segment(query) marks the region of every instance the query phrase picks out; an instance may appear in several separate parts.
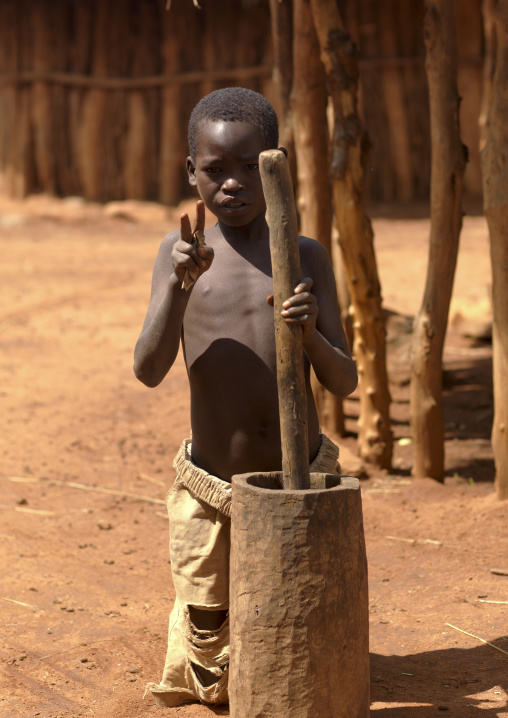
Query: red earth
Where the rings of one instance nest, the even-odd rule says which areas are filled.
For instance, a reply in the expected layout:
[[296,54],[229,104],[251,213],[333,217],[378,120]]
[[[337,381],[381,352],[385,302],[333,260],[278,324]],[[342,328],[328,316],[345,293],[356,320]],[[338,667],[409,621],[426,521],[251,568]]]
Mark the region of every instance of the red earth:
[[[145,683],[159,679],[165,652],[167,618],[175,597],[168,562],[168,541],[164,497],[174,478],[172,459],[182,438],[189,434],[189,397],[182,357],[159,388],[150,391],[134,379],[131,359],[148,301],[152,266],[161,238],[178,223],[179,209],[130,202],[99,206],[74,198],[63,200],[35,197],[22,202],[0,199],[2,278],[0,289],[1,503],[1,667],[0,716],[7,718],[135,718],[160,715],[194,718],[230,714],[225,706],[212,710],[199,704],[159,710],[143,695]],[[496,500],[490,434],[493,413],[490,330],[490,274],[487,228],[482,216],[465,216],[444,359],[444,411],[446,430],[446,478],[444,486],[430,479],[411,479],[412,448],[409,421],[409,353],[411,318],[419,308],[425,279],[429,220],[416,207],[406,216],[379,207],[372,211],[378,262],[388,320],[388,357],[395,447],[392,473],[365,466],[356,455],[357,395],[345,401],[347,437],[340,439],[343,472],[360,476],[369,567],[372,717],[381,718],[428,718],[442,713],[455,718],[507,716],[508,666],[508,504]]]

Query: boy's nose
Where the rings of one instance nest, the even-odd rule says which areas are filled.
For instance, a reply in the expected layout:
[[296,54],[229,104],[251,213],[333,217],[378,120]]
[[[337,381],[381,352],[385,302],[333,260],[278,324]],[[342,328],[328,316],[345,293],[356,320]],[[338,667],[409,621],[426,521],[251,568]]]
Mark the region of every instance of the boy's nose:
[[235,192],[243,189],[243,185],[239,181],[239,180],[234,177],[229,177],[231,178],[226,179],[222,185],[221,189],[225,192]]

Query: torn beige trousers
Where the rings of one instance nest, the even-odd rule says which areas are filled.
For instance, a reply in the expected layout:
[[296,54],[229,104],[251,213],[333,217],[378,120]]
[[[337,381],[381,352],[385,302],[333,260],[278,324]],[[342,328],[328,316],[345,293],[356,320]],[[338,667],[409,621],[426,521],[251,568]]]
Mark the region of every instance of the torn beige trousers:
[[[185,439],[174,461],[176,479],[166,498],[170,528],[170,549],[171,567],[176,595],[174,607],[170,617],[167,654],[161,684],[149,683],[147,688],[152,694],[157,705],[169,707],[190,701],[200,701],[206,704],[228,703],[227,687],[229,660],[229,616],[217,631],[198,630],[192,623],[189,614],[189,606],[204,610],[223,610],[229,608],[229,579],[231,484],[209,474],[191,462],[191,439]],[[339,449],[330,439],[321,434],[321,447],[309,470],[316,472],[341,473],[338,461]],[[203,686],[193,668],[197,665],[217,676],[216,682],[207,687]]]

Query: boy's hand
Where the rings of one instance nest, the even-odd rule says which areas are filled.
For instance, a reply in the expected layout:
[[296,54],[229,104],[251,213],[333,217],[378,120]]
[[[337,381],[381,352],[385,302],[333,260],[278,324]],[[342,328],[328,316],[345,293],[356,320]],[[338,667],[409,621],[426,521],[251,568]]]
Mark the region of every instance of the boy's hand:
[[200,199],[196,206],[196,215],[192,230],[189,217],[186,212],[181,215],[180,239],[175,244],[172,251],[172,260],[175,273],[181,283],[184,281],[186,270],[192,272],[196,279],[209,269],[213,260],[214,252],[212,248],[208,246],[196,247],[193,244],[193,236],[196,231],[204,232],[205,216],[205,205]]
[[[283,303],[283,309],[281,315],[288,324],[297,324],[302,327],[303,339],[309,338],[315,333],[317,316],[319,311],[316,298],[310,291],[313,284],[313,280],[307,277],[302,279],[295,289],[295,294]],[[273,294],[270,294],[267,298],[268,303],[273,307]]]

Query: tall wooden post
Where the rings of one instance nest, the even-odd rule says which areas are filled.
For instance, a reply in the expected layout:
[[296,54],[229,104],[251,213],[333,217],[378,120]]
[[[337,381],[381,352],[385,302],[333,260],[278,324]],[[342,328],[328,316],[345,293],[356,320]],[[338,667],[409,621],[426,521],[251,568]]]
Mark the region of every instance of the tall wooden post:
[[[331,235],[333,216],[329,175],[329,131],[327,119],[327,96],[324,68],[320,58],[319,44],[313,22],[310,0],[295,0],[293,6],[294,33],[292,109],[298,180],[298,205],[301,234],[317,239],[327,250],[332,261]],[[317,405],[320,423],[333,433],[344,434],[344,422],[342,400],[329,392],[313,378],[313,390]]]
[[294,147],[292,112],[290,104],[293,78],[293,0],[270,0],[271,33],[274,55],[274,80],[278,90],[279,107],[278,112],[280,128],[279,141],[288,151],[288,155],[292,179],[296,187],[296,158]]
[[482,87],[482,98],[479,119],[478,119],[480,139],[479,144],[480,152],[483,150],[486,142],[488,131],[489,114],[492,101],[493,75],[494,75],[496,54],[496,34],[494,16],[494,11],[497,0],[483,0],[482,5],[483,32],[484,44],[483,78]]
[[496,467],[496,482],[497,494],[500,499],[508,499],[508,290],[508,160],[507,156],[508,136],[508,0],[498,0],[494,15],[497,41],[496,60],[486,142],[482,156],[484,199],[484,208],[490,235],[493,286],[492,290],[493,312],[493,368],[495,413],[492,435],[492,442]]
[[412,348],[410,400],[411,422],[415,452],[413,475],[420,477],[431,477],[442,481],[444,477],[444,428],[442,412],[442,355],[455,270],[462,219],[461,198],[466,156],[460,137],[459,122],[459,99],[457,87],[457,62],[455,12],[454,4],[447,0],[427,0],[425,20],[426,67],[430,99],[432,160],[431,173],[431,230],[427,276],[421,308],[415,320]]
[[386,334],[381,307],[381,292],[374,250],[371,224],[363,209],[362,131],[357,108],[358,65],[356,48],[346,31],[335,0],[311,0],[314,21],[320,44],[322,61],[325,67],[329,94],[333,102],[334,124],[332,139],[331,172],[333,187],[333,201],[341,249],[349,287],[354,315],[354,352],[359,377],[360,415],[358,423],[360,455],[366,460],[384,468],[390,468],[392,457],[392,437],[389,414],[390,398],[386,365]]

